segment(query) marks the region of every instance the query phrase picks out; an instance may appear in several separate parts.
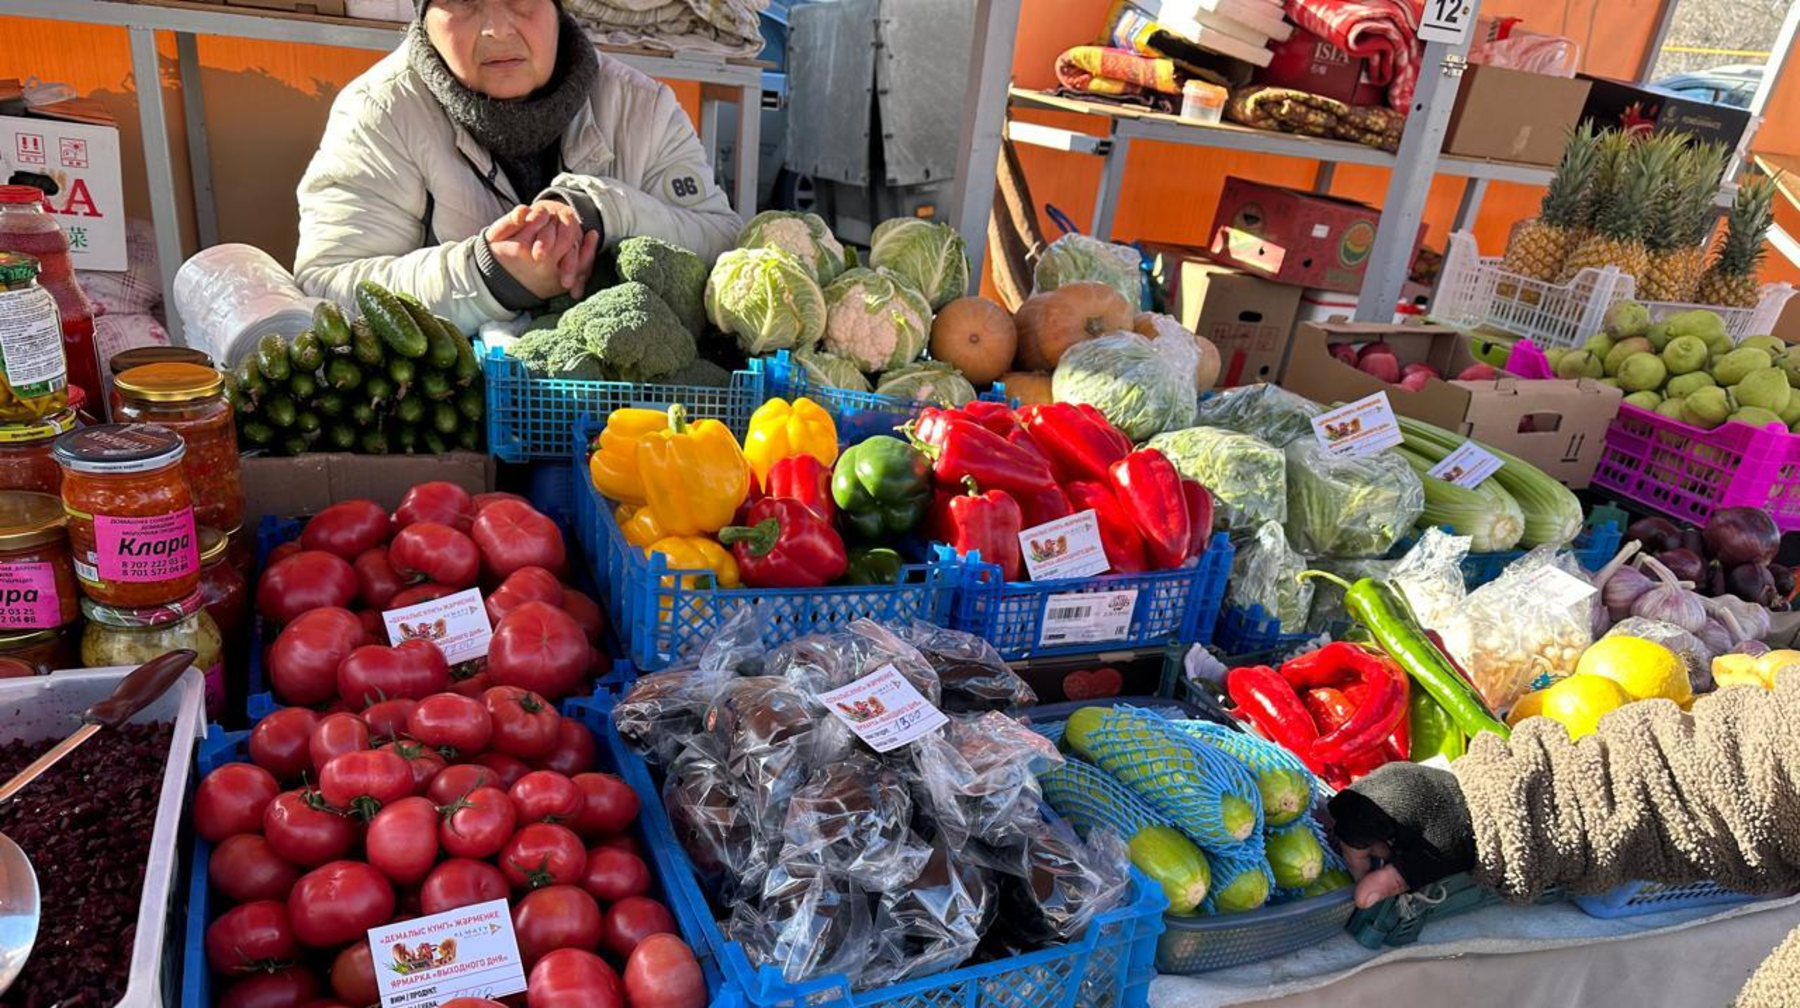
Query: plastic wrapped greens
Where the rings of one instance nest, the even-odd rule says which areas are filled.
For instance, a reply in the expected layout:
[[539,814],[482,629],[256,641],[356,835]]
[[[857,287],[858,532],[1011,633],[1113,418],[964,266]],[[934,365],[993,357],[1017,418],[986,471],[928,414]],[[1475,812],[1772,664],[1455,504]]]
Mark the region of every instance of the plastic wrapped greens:
[[1285,448],[1289,514],[1285,525],[1290,543],[1302,553],[1314,556],[1366,557],[1383,555],[1414,526],[1424,506],[1424,492],[1419,478],[1409,463],[1397,453],[1383,451],[1359,456],[1335,456],[1321,447],[1314,438],[1292,440]]
[[1115,332],[1074,344],[1064,354],[1053,372],[1052,391],[1057,402],[1089,403],[1136,443],[1163,432],[1178,430],[1192,425],[1197,399],[1192,377],[1198,365],[1199,353],[1195,338],[1185,331],[1151,340],[1134,332]]
[[1286,463],[1282,451],[1251,435],[1218,428],[1196,427],[1155,436],[1147,445],[1162,452],[1184,477],[1200,482],[1209,490],[1218,506],[1216,515],[1233,532],[1252,530],[1267,522],[1284,522],[1288,514]]
[[1256,384],[1222,390],[1198,404],[1195,423],[1200,426],[1221,428],[1255,436],[1276,447],[1282,447],[1299,438],[1313,436],[1312,419],[1325,410],[1321,405],[1272,384]]
[[1307,560],[1289,546],[1283,527],[1273,520],[1262,524],[1248,541],[1239,547],[1233,562],[1229,588],[1231,605],[1245,609],[1258,604],[1267,613],[1278,618],[1284,627],[1301,627],[1305,625],[1311,606],[1314,588],[1311,580],[1302,582],[1298,576],[1308,568]]
[[948,713],[972,713],[986,711],[1013,711],[1036,705],[1037,698],[1032,688],[1009,667],[991,643],[980,637],[916,620],[897,631],[900,638],[915,647],[930,664],[940,680],[943,698],[942,707]]

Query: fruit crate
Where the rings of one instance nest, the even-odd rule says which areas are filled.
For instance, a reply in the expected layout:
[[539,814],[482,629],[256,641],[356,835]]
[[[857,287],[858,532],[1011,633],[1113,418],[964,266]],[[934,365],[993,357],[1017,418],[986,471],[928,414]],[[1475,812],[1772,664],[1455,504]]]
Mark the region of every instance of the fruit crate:
[[921,620],[942,625],[948,616],[961,575],[960,566],[937,561],[905,565],[898,585],[844,586],[792,589],[723,589],[713,586],[711,571],[673,568],[662,554],[648,554],[626,542],[613,515],[613,506],[593,488],[587,466],[588,445],[605,424],[592,417],[583,417],[574,429],[572,462],[577,491],[577,532],[627,656],[640,672],[654,672],[698,655],[740,605],[756,605],[763,611],[763,640],[770,645],[864,617],[893,624]]
[[1764,898],[1729,890],[1714,882],[1704,881],[1677,886],[1641,881],[1629,881],[1599,895],[1576,895],[1569,897],[1585,914],[1602,919],[1618,919],[1683,909],[1741,904]]
[[[1234,552],[1226,533],[1216,533],[1195,565],[1154,572],[1104,575],[1036,582],[1005,582],[999,566],[981,561],[978,554],[959,559],[948,547],[938,544],[935,551],[942,564],[959,567],[961,576],[949,626],[988,639],[1007,660],[1186,643],[1209,643],[1223,599]],[[1044,620],[1054,608],[1080,606],[1084,600],[1070,596],[1133,591],[1131,624],[1122,636],[1108,639],[1045,645],[1042,638]]]
[[[1615,302],[1632,299],[1636,289],[1635,278],[1613,267],[1581,270],[1568,284],[1548,283],[1501,270],[1502,256],[1480,256],[1474,236],[1467,231],[1450,234],[1449,247],[1430,311],[1435,321],[1458,327],[1495,329],[1532,339],[1540,348],[1574,348],[1602,329],[1606,312]],[[1757,307],[1746,309],[1664,302],[1645,303],[1653,320],[1698,307],[1717,313],[1734,342],[1751,335],[1769,334],[1795,289],[1786,283],[1764,284]]]
[[[893,434],[895,429],[914,419],[920,411],[931,403],[825,386],[814,383],[803,368],[793,361],[788,351],[782,350],[771,356],[752,360],[750,368],[763,374],[766,393],[769,397],[795,398],[805,396],[825,407],[837,423],[840,440],[846,445],[855,444],[877,434]],[[990,390],[980,393],[978,398],[988,401],[1008,402],[1002,383],[995,383]]]
[[1744,505],[1765,510],[1783,532],[1800,530],[1800,436],[1732,421],[1710,431],[1624,403],[1607,432],[1592,486],[1683,522],[1703,527],[1715,510]]
[[1134,869],[1126,903],[1096,916],[1081,936],[1072,942],[872,989],[852,990],[847,978],[839,973],[796,983],[787,981],[778,967],[753,965],[744,948],[723,935],[699,882],[697,870],[675,836],[649,768],[623,745],[610,723],[613,698],[597,695],[569,704],[564,713],[582,717],[602,738],[601,750],[617,754],[623,778],[644,798],[640,818],[657,874],[666,883],[684,936],[693,931],[703,936],[704,946],[691,940],[712,985],[714,968],[722,972],[725,996],[739,995],[749,1008],[1145,1008],[1167,902],[1158,886]]

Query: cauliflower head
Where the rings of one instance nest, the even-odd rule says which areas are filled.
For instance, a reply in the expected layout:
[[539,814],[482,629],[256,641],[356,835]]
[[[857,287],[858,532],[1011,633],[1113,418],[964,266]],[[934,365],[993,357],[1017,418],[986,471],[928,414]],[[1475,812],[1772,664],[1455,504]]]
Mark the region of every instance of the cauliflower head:
[[933,314],[927,299],[900,275],[885,269],[854,268],[843,273],[824,290],[827,311],[823,350],[852,361],[864,372],[878,372],[898,368],[920,357],[928,343]]

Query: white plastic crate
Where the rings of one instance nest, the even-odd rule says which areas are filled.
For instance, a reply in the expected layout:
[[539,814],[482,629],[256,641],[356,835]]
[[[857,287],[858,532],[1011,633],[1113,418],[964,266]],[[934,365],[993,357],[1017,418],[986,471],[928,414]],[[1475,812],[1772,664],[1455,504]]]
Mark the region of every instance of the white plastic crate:
[[[1552,284],[1501,270],[1501,256],[1481,257],[1472,233],[1453,232],[1430,313],[1439,322],[1465,328],[1483,326],[1530,339],[1542,349],[1577,347],[1600,329],[1610,305],[1635,296],[1635,278],[1613,267],[1581,270],[1568,284]],[[1770,332],[1795,289],[1787,283],[1764,284],[1758,306],[1746,309],[1664,302],[1645,303],[1653,319],[1696,308],[1705,308],[1719,315],[1733,340]]]

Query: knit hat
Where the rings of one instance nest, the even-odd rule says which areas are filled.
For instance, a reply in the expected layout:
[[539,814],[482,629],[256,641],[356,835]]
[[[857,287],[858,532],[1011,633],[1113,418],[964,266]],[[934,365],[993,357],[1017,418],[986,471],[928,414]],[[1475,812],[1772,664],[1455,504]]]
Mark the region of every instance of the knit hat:
[[[415,19],[422,17],[425,7],[429,5],[430,0],[414,0],[415,12]],[[551,0],[559,10],[562,8],[562,0]]]

